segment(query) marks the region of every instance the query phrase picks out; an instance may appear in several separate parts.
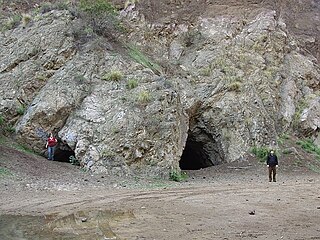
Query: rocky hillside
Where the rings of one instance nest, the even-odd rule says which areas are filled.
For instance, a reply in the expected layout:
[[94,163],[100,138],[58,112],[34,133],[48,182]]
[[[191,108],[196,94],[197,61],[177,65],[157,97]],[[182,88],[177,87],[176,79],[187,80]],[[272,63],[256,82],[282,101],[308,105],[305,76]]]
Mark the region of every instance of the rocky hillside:
[[[319,145],[320,109],[320,71],[318,62],[319,54],[319,1],[294,2],[284,1],[222,1],[158,1],[112,1],[115,7],[98,0],[78,3],[37,5],[35,1],[23,7],[30,12],[20,17],[3,18],[0,39],[0,123],[5,134],[12,133],[19,142],[40,153],[44,151],[45,140],[49,131],[53,131],[59,138],[57,154],[62,159],[74,154],[83,166],[93,171],[119,175],[144,174],[151,176],[168,176],[169,172],[181,169],[198,169],[226,162],[242,160],[253,146],[277,148],[277,138],[283,134],[291,134],[311,138]],[[2,10],[8,14],[9,8],[7,4]]]

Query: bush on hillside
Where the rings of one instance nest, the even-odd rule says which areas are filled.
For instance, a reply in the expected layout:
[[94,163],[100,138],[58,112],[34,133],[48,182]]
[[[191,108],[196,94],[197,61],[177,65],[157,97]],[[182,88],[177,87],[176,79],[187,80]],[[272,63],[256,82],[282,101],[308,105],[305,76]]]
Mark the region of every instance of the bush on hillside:
[[171,171],[169,174],[169,179],[173,181],[180,182],[185,181],[188,177],[187,173],[178,171]]
[[103,80],[112,81],[119,81],[123,78],[123,74],[118,70],[114,70],[110,71],[111,72],[105,74],[102,78]]
[[301,140],[297,141],[298,146],[299,145],[305,150],[310,153],[312,153],[316,154],[318,159],[320,159],[320,147],[319,147],[316,145],[314,143],[311,139],[303,139],[305,140]]
[[0,125],[1,127],[4,123],[4,119],[2,115],[0,113]]
[[266,160],[266,159],[268,155],[270,150],[268,148],[264,147],[256,147],[256,146],[252,148],[251,151],[259,160],[261,162],[267,161]]
[[145,103],[150,102],[152,97],[151,96],[150,92],[146,90],[142,90],[139,94],[138,97],[138,101],[141,103]]
[[81,0],[79,5],[80,15],[81,19],[86,22],[87,27],[90,26],[95,34],[105,37],[109,39],[115,39],[118,33],[121,29],[119,21],[116,17],[117,15],[117,10],[112,4],[105,0]]
[[129,79],[126,86],[127,86],[128,89],[132,89],[138,86],[138,81],[135,79]]

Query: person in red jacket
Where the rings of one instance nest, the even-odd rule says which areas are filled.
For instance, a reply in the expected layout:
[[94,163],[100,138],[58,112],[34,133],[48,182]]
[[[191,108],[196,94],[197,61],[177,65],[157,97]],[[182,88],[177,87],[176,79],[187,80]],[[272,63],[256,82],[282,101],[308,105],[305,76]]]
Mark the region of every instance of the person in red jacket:
[[46,147],[48,150],[48,160],[54,160],[54,155],[55,147],[57,144],[57,139],[53,137],[53,135],[54,134],[50,133],[49,138],[47,140]]

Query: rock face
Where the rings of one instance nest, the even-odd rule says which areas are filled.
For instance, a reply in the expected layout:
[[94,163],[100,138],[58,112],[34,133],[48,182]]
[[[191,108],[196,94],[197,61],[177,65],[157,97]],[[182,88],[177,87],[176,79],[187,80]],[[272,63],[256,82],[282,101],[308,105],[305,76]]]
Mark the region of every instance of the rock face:
[[[194,12],[189,22],[167,15],[162,18],[150,19],[147,14],[147,6],[131,4],[120,13],[121,18],[132,30],[125,36],[120,36],[117,42],[111,42],[97,35],[79,47],[76,43],[74,29],[78,19],[67,11],[51,11],[32,21],[29,25],[4,32],[0,37],[0,114],[5,119],[7,128],[14,128],[18,139],[36,151],[42,152],[47,133],[52,130],[59,138],[58,151],[75,154],[83,166],[93,171],[119,175],[136,174],[166,177],[170,171],[181,169],[197,169],[230,161],[241,160],[252,146],[276,146],[278,135],[290,132],[317,138],[320,126],[320,100],[319,89],[320,71],[316,57],[307,53],[294,34],[290,32],[285,21],[271,6],[256,7],[237,4],[239,11],[233,6],[216,14],[217,6],[207,5],[204,14]],[[129,41],[133,44],[122,44]]]

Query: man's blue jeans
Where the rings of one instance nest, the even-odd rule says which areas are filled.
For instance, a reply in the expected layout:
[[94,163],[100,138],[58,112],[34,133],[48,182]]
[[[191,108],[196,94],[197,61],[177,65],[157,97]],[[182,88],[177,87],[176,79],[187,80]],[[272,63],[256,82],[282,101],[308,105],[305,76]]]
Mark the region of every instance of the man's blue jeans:
[[50,160],[54,160],[54,155],[55,147],[48,147],[48,159]]

